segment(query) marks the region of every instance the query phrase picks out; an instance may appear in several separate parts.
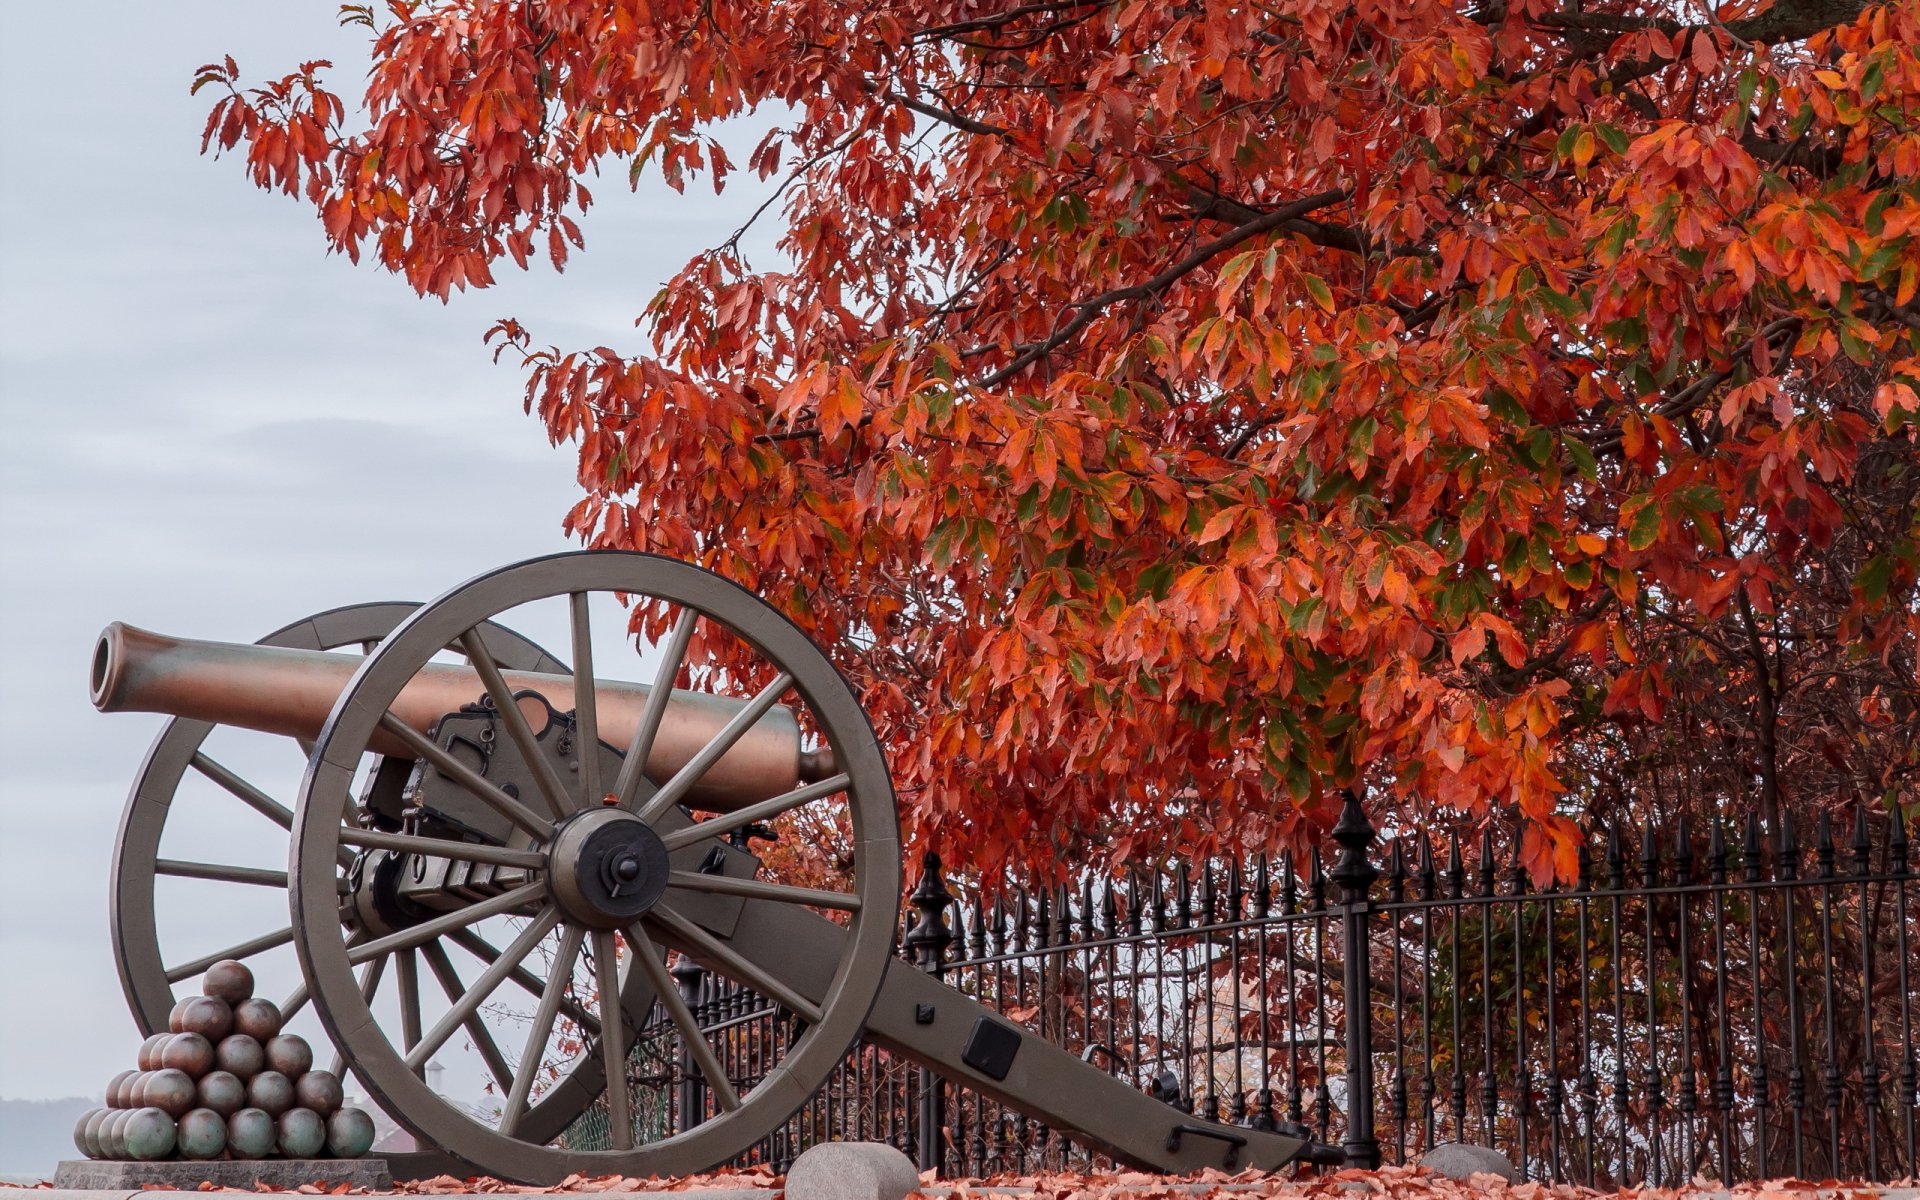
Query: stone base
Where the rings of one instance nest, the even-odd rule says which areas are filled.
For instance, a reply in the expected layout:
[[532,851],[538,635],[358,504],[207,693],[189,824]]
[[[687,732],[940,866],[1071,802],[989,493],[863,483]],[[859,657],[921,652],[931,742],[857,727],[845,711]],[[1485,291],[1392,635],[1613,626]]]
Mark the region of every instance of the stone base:
[[195,1190],[203,1181],[214,1186],[289,1192],[304,1184],[337,1185],[342,1183],[371,1190],[389,1190],[393,1181],[384,1158],[367,1157],[358,1159],[276,1159],[142,1162],[124,1161],[67,1160],[60,1163],[53,1180],[54,1188],[81,1190]]

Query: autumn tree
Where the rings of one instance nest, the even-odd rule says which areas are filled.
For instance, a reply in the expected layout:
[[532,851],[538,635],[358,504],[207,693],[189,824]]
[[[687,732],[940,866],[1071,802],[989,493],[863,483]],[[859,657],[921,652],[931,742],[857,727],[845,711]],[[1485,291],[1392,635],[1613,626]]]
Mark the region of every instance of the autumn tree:
[[[334,249],[394,271],[428,297],[489,284],[502,263],[566,262],[602,176],[657,174],[673,185],[725,187],[738,166],[778,185],[779,259],[750,263],[736,239],[698,254],[640,310],[645,348],[553,347],[512,319],[488,336],[528,370],[526,401],[555,439],[578,445],[582,498],[565,522],[584,541],[697,559],[760,592],[807,626],[855,679],[892,758],[912,830],[980,864],[1126,856],[1301,836],[1330,819],[1333,789],[1359,783],[1383,805],[1518,815],[1533,870],[1571,869],[1575,815],[1632,743],[1685,714],[1714,753],[1737,740],[1715,804],[1752,800],[1760,770],[1762,675],[1815,626],[1853,686],[1834,692],[1875,797],[1914,804],[1917,527],[1912,507],[1862,519],[1861,495],[1912,497],[1920,381],[1920,2],[1732,0],[1716,6],[1616,0],[856,0],[392,0],[343,10],[372,40],[364,94],[337,95],[319,62],[254,88],[231,60],[207,68],[209,147],[243,153],[252,180],[311,202]],[[759,109],[780,122],[757,146],[729,146],[729,119]]]

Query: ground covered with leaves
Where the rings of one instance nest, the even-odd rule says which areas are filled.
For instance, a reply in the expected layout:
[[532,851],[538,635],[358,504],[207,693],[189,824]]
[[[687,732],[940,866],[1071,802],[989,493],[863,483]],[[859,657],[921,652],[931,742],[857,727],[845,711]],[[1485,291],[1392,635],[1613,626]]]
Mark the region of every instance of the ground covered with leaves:
[[[1780,1179],[1729,1186],[1702,1177],[1678,1189],[1646,1187],[1607,1192],[1571,1184],[1510,1183],[1488,1174],[1457,1181],[1412,1167],[1387,1167],[1374,1171],[1348,1170],[1319,1175],[1205,1172],[1187,1176],[1167,1176],[1131,1171],[1080,1173],[1006,1174],[944,1181],[927,1172],[921,1177],[929,1194],[962,1197],[1018,1190],[1039,1200],[1107,1200],[1111,1198],[1284,1197],[1288,1200],[1334,1200],[1362,1194],[1398,1200],[1583,1200],[1610,1195],[1645,1200],[1677,1200],[1689,1196],[1730,1196],[1737,1200],[1804,1200],[1815,1195],[1825,1200],[1875,1196],[1892,1189],[1920,1186],[1913,1178],[1883,1185],[1853,1181]],[[574,1175],[551,1187],[522,1186],[495,1178],[442,1176],[399,1184],[392,1194],[412,1195],[685,1192],[782,1188],[785,1178],[765,1166],[669,1178]],[[294,1190],[307,1195],[372,1194],[362,1187],[306,1185]],[[201,1186],[202,1191],[249,1192],[245,1189]],[[263,1185],[252,1192],[275,1191]]]

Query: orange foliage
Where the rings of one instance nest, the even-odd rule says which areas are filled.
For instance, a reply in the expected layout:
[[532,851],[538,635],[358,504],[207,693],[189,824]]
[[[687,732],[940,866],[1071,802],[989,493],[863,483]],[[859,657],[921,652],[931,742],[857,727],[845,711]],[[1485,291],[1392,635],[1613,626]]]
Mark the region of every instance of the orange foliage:
[[[247,91],[232,60],[208,67],[210,146],[243,149],[253,181],[311,201],[337,250],[370,255],[429,296],[489,283],[498,260],[567,262],[592,175],[614,165],[724,188],[733,164],[715,124],[764,104],[787,115],[743,167],[785,181],[781,269],[754,270],[731,243],[694,257],[645,310],[646,354],[542,347],[514,320],[489,335],[530,367],[527,401],[555,437],[578,444],[584,498],[566,520],[582,539],[699,560],[757,590],[810,628],[854,678],[892,755],[911,829],[988,870],[1010,858],[1127,857],[1301,837],[1330,820],[1332,789],[1352,784],[1465,812],[1517,811],[1535,874],[1571,870],[1573,825],[1563,810],[1570,711],[1662,719],[1667,663],[1634,658],[1649,597],[1711,621],[1738,602],[1773,615],[1773,565],[1818,552],[1850,518],[1839,497],[1866,448],[1909,440],[1919,420],[1920,2],[1731,0],[1710,10],[1632,0],[1337,0],[535,0],[396,0],[344,12],[373,30],[364,112],[325,89],[319,64]],[[1913,656],[1919,555],[1912,527],[1865,560],[1842,619],[1864,655]],[[1828,394],[1845,370],[1871,379],[1861,405]]]

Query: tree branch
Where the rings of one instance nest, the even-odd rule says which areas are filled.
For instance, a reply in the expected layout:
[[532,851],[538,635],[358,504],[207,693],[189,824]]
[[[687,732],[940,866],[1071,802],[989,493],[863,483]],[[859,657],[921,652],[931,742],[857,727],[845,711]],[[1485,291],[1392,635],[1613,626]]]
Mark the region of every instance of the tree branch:
[[962,114],[921,101],[890,89],[881,93],[882,98],[898,103],[916,112],[969,133],[984,136],[1011,136],[1010,130],[973,119]]
[[1042,359],[1085,328],[1101,312],[1115,304],[1154,296],[1215,256],[1264,233],[1276,231],[1289,222],[1347,198],[1346,189],[1335,189],[1310,196],[1270,211],[1201,246],[1143,282],[1108,291],[1072,305],[1073,317],[1046,338],[1023,349],[1012,361],[980,380],[979,387],[995,387]]
[[1802,40],[1826,29],[1855,20],[1866,7],[1865,0],[1781,0],[1757,15],[1712,25],[1686,24],[1674,20],[1613,14],[1570,12],[1547,12],[1531,18],[1536,26],[1573,32],[1620,34],[1655,29],[1671,37],[1702,34],[1720,30],[1743,42],[1769,44]]
[[[1798,317],[1788,317],[1771,322],[1732,355],[1728,366],[1711,372],[1695,381],[1655,408],[1652,412],[1665,418],[1672,419],[1693,411],[1705,403],[1716,388],[1733,376],[1737,363],[1750,355],[1759,343],[1797,336],[1804,322]],[[1613,453],[1622,444],[1622,434],[1617,431],[1588,441],[1588,446],[1595,455]]]
[[[1262,219],[1274,211],[1249,205],[1231,198],[1207,186],[1177,175],[1174,180],[1187,187],[1194,220],[1227,220],[1245,224]],[[1351,227],[1304,219],[1288,219],[1278,227],[1279,231],[1300,234],[1315,244],[1356,254],[1364,254],[1374,251],[1393,252],[1393,248],[1371,246],[1364,235]]]
[[1102,8],[1107,0],[1049,0],[1049,2],[1025,4],[991,16],[921,29],[912,36],[915,41],[952,37],[961,34],[997,31],[1027,16],[1058,13],[1079,8]]

